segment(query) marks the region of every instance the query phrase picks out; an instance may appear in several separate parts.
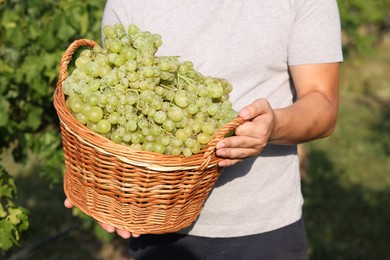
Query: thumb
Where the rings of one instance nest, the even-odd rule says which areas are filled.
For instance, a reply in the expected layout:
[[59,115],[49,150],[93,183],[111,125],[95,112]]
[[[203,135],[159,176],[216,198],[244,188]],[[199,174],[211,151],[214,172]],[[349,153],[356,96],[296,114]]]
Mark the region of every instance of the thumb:
[[245,120],[250,120],[255,118],[260,115],[265,113],[270,106],[267,100],[265,99],[258,99],[246,107],[245,107],[239,111],[239,116]]

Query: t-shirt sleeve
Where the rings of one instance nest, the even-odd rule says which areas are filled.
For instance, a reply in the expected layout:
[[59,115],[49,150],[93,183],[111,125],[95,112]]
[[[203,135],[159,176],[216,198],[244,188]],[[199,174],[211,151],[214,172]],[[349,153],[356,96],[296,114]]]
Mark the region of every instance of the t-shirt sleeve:
[[336,0],[295,0],[293,13],[291,33],[289,37],[288,48],[288,64],[292,65],[313,64],[320,63],[339,62],[343,60],[341,37],[340,19],[339,12]]

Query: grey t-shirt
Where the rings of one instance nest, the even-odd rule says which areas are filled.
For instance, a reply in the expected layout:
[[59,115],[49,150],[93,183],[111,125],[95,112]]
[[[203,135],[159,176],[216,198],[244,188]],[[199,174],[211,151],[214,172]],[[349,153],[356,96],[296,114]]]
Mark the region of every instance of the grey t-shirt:
[[[172,0],[146,1],[124,0],[108,0],[106,6],[103,19],[103,26],[120,22],[126,26],[134,22],[141,30],[161,34],[164,43],[156,55],[173,55],[180,56],[182,61],[189,60],[193,62],[196,70],[205,75],[226,78],[233,86],[231,100],[235,109],[239,110],[259,98],[266,98],[274,109],[291,105],[294,101],[294,87],[288,71],[288,66],[295,65],[336,62],[342,61],[340,22],[336,0],[292,0],[276,1],[254,0],[235,1],[231,0],[198,0],[194,1]],[[181,231],[194,235],[212,237],[234,237],[266,232],[291,224],[300,218],[303,201],[300,184],[299,165],[296,146],[284,145],[268,145],[263,153],[255,158],[249,158],[240,163],[225,169],[208,198],[198,219],[193,226]]]

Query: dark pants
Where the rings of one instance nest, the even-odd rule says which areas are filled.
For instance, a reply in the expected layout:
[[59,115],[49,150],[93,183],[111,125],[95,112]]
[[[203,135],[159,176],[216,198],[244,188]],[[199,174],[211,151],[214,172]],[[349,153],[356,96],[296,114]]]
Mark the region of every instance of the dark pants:
[[302,219],[294,223],[285,227],[272,231],[256,235],[230,238],[211,238],[177,234],[153,235],[141,235],[139,238],[131,239],[130,244],[131,255],[137,260],[231,260],[298,260],[307,259],[307,243],[305,230],[303,221]]

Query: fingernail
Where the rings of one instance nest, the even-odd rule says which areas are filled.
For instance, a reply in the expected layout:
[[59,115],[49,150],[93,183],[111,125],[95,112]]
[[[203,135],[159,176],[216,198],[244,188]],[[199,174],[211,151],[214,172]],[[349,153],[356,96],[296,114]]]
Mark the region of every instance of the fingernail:
[[217,154],[218,156],[222,157],[226,156],[226,151],[225,151],[221,150],[223,151],[218,151]]
[[218,143],[216,148],[218,149],[226,147],[226,144],[223,142],[219,142],[221,143]]

